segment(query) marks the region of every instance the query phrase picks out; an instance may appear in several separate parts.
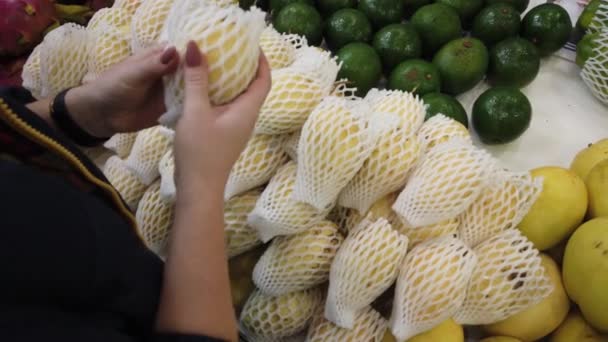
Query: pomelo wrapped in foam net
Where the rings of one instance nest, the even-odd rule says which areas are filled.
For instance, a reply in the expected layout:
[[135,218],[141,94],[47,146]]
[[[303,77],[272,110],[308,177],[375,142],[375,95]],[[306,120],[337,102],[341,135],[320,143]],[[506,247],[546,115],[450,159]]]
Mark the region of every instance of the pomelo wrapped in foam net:
[[300,136],[301,138],[301,130],[299,130],[289,134],[288,138],[286,138],[284,146],[285,153],[294,161],[297,162],[297,152]]
[[272,87],[261,109],[255,128],[255,133],[262,134],[283,134],[292,132],[301,128],[312,111],[332,89],[339,67],[335,59],[326,51],[320,51],[315,48],[308,47],[300,50],[298,58],[292,66],[272,71]]
[[[180,55],[184,55],[187,43],[191,40],[195,41],[206,56],[209,73],[209,98],[214,105],[221,105],[229,102],[242,93],[249,85],[257,73],[260,49],[259,44],[260,36],[265,26],[265,13],[255,7],[245,11],[236,6],[222,7],[207,0],[181,0],[174,2],[166,21],[161,38],[176,47]],[[160,117],[160,121],[163,125],[173,126],[182,112],[184,96],[184,76],[183,65],[180,65],[176,73],[165,77],[165,103],[168,111]]]
[[42,49],[44,49],[44,44],[42,43],[37,45],[28,57],[23,67],[22,74],[22,83],[23,87],[27,89],[31,92],[33,97],[37,99],[42,99],[41,95],[42,85],[41,75],[40,54]]
[[474,250],[478,258],[478,262],[468,286],[465,299],[463,305],[453,317],[457,323],[474,325],[491,324],[503,320],[528,308],[540,302],[552,292],[553,286],[542,265],[538,250],[534,248],[533,244],[516,229],[510,229],[492,237],[478,245]]
[[159,255],[165,255],[170,232],[171,225],[173,220],[173,205],[162,200],[160,196],[160,180],[158,180],[149,186],[139,203],[136,213],[136,220],[138,225],[138,229],[146,244],[150,249]]
[[92,77],[96,77],[114,65],[126,59],[131,55],[130,40],[128,26],[115,27],[103,25],[99,29],[94,31],[93,33],[89,32],[90,41],[88,65],[88,70]]
[[131,133],[119,133],[112,136],[109,140],[104,143],[104,147],[110,150],[122,159],[127,158],[130,153],[134,143],[137,136],[137,132],[133,132]]
[[322,292],[320,287],[288,293],[280,296],[271,296],[264,294],[261,290],[256,290],[251,294],[242,311],[240,317],[240,324],[242,329],[246,336],[251,336],[258,340],[265,341],[294,335],[302,331],[309,325],[311,317],[322,301]]
[[584,82],[596,98],[604,104],[608,106],[608,24],[601,27],[598,18],[602,15],[604,23],[608,23],[608,4],[603,1],[597,12],[596,17],[592,23],[596,25],[600,30],[599,37],[595,40],[596,46],[593,50],[593,56],[586,61],[582,70],[581,75]]
[[158,168],[160,160],[166,152],[171,148],[172,142],[172,137],[167,131],[168,129],[160,126],[156,126],[151,128],[145,129],[139,132],[136,138],[130,154],[126,160],[127,165],[139,178],[143,183],[149,185],[160,176]]
[[376,113],[389,113],[394,114],[400,119],[399,124],[404,135],[409,135],[418,131],[424,122],[425,114],[425,106],[423,101],[417,96],[411,93],[394,90],[380,90],[374,88],[368,92],[365,99],[370,105],[372,111]]
[[538,197],[542,188],[542,181],[538,179],[533,179],[529,173],[515,173],[498,169],[492,177],[490,181],[482,191],[480,195],[461,216],[460,238],[468,245],[473,247],[487,239],[507,229],[515,229]]
[[445,142],[453,138],[459,138],[472,143],[470,135],[466,127],[457,121],[441,114],[437,114],[426,121],[422,126],[418,132],[418,137],[423,144],[425,150],[429,150],[438,144]]
[[174,177],[175,167],[174,160],[173,149],[170,147],[165,154],[161,159],[158,166],[158,170],[161,178],[161,184],[160,191],[162,199],[168,202],[174,202],[176,197],[176,189]]
[[225,201],[234,196],[259,186],[269,181],[279,167],[287,162],[288,158],[284,152],[283,146],[286,136],[272,135],[253,135],[231,170],[226,186],[224,196]]
[[294,235],[275,238],[255,266],[253,273],[253,280],[257,287],[264,293],[275,296],[279,296],[290,292],[308,289],[325,282],[329,277],[330,267],[343,238],[336,225],[329,221],[322,221],[305,231]]
[[294,161],[290,161],[279,169],[270,181],[268,185],[262,194],[248,220],[249,224],[257,230],[262,241],[266,242],[279,235],[292,235],[306,230],[325,218],[333,206],[333,202],[321,211],[306,203],[294,200],[292,196],[296,177],[296,173],[297,167]]
[[373,149],[375,141],[374,135],[368,124],[368,106],[361,100],[354,100],[332,96],[328,96],[315,108],[304,125],[298,147],[298,167],[294,193],[294,199],[310,204],[320,210],[336,200],[340,192],[356,174]]
[[53,97],[65,89],[79,85],[81,81],[87,72],[88,47],[87,32],[85,28],[79,25],[69,23],[61,26],[53,30],[46,35],[43,41],[43,47],[40,52],[41,87],[40,94],[41,98]]
[[113,5],[112,8],[117,8],[125,10],[129,15],[133,15],[140,6],[144,3],[149,2],[154,2],[159,0],[145,1],[147,0],[115,0]]
[[89,21],[87,25],[87,31],[90,33],[96,31],[103,31],[107,27],[111,27],[117,29],[124,27],[128,27],[131,21],[131,15],[126,9],[115,7],[109,8],[103,8],[97,11],[92,17]]
[[[373,221],[382,218],[386,219],[393,225],[391,218],[394,213],[391,207],[397,197],[397,193],[391,193],[379,199],[370,207],[368,211],[362,214],[359,211],[355,209],[341,207],[343,212],[338,215],[343,216],[336,219],[341,223],[341,227],[346,233],[352,230],[356,227],[366,218]],[[395,230],[396,226],[392,226]]]
[[143,196],[147,186],[138,179],[126,166],[124,161],[117,156],[111,156],[106,162],[103,169],[105,176],[112,185],[120,194],[128,206],[132,211],[136,210],[139,202],[142,197]]
[[407,251],[408,239],[393,229],[386,219],[382,218],[372,222],[366,219],[356,228],[350,232],[340,248],[331,266],[329,287],[325,310],[326,318],[342,328],[353,329],[358,313],[371,303],[387,289],[391,286],[397,277],[399,268]]
[[460,218],[456,217],[449,219],[430,225],[419,227],[407,227],[401,220],[396,213],[394,213],[388,218],[394,229],[407,236],[412,247],[424,241],[443,236],[452,236],[459,237]]
[[270,65],[271,69],[279,69],[287,67],[293,63],[296,57],[296,50],[308,44],[305,37],[293,34],[282,34],[277,31],[270,25],[263,30],[260,39],[260,46]]
[[153,46],[159,42],[160,35],[172,5],[175,0],[155,0],[153,1],[144,1],[141,5],[135,12],[132,18],[131,25],[131,47],[134,53]]
[[475,253],[461,241],[451,236],[436,238],[420,244],[410,250],[400,268],[395,291],[395,296],[391,318],[391,330],[394,336],[400,341],[405,341],[417,334],[427,331],[449,318],[459,309],[464,300],[467,286],[477,261]]
[[308,332],[306,342],[327,342],[331,341],[350,342],[381,342],[388,324],[381,314],[374,310],[371,306],[367,306],[360,311],[355,318],[354,327],[350,329],[341,328],[325,318],[323,310],[318,310],[313,317]]
[[247,218],[253,209],[261,193],[261,189],[254,189],[243,194],[236,196],[225,202],[224,207],[224,220],[225,224],[224,231],[227,251],[229,258],[231,258],[248,251],[263,243],[259,238],[256,230],[247,224]]
[[490,177],[493,164],[493,159],[488,153],[473,146],[465,140],[459,139],[451,139],[446,142],[436,146],[428,152],[410,177],[406,186],[399,196],[393,207],[405,224],[410,227],[419,227],[434,224],[457,216],[465,210],[478,196]]

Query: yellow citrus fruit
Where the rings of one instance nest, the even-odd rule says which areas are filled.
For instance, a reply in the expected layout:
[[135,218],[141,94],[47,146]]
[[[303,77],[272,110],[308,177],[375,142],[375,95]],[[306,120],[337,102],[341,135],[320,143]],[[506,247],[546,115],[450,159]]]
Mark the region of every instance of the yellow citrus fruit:
[[426,332],[417,335],[409,339],[408,342],[433,342],[437,341],[448,342],[464,342],[464,334],[462,326],[458,324],[452,319],[448,319],[434,328]]
[[522,342],[522,341],[516,338],[507,336],[495,336],[491,337],[488,337],[481,340],[480,342]]
[[577,312],[570,313],[565,321],[560,326],[552,335],[549,342],[608,342],[608,336],[602,336],[590,326],[586,322]]
[[592,144],[578,153],[573,160],[570,166],[571,170],[584,180],[587,176],[590,170],[599,162],[605,159],[608,159],[608,138],[596,142]]
[[589,199],[589,214],[591,218],[604,216],[608,216],[608,159],[607,159],[600,162],[593,167],[586,178],[586,183]]

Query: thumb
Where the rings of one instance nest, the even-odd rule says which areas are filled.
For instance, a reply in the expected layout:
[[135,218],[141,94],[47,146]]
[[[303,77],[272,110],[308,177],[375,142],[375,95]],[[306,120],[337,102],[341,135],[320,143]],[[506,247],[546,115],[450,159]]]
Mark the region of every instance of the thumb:
[[190,115],[200,113],[208,113],[211,107],[208,95],[208,67],[205,58],[194,41],[190,41],[187,45],[185,56],[184,78],[185,84],[185,94],[184,115]]

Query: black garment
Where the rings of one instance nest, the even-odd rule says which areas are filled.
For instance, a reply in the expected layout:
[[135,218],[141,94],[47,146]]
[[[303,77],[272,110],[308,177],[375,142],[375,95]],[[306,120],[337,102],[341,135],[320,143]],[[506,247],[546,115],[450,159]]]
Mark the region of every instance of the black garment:
[[102,174],[77,148],[24,107],[23,103],[32,100],[30,95],[22,90],[13,88],[0,91],[0,341],[123,342],[198,342],[219,340],[203,336],[155,334],[153,327],[159,297],[163,267],[162,261],[144,245],[134,226],[134,220],[121,199]]

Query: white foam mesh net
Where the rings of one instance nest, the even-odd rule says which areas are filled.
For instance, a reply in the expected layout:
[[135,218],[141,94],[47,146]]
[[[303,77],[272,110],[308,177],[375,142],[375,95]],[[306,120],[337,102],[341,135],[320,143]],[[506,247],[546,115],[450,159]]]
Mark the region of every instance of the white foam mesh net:
[[[176,47],[180,55],[183,56],[188,42],[193,39],[205,54],[209,72],[208,76],[209,96],[212,103],[216,105],[224,104],[234,99],[246,89],[257,73],[259,54],[259,42],[261,33],[265,26],[265,13],[253,6],[249,11],[244,11],[237,6],[221,7],[204,0],[181,0],[174,3],[169,13],[163,30],[166,30],[166,41]],[[165,90],[165,103],[168,111],[160,117],[160,122],[165,125],[173,126],[182,112],[184,95],[184,76],[183,65],[179,66],[177,72],[164,78]],[[165,38],[165,34],[161,34],[161,38]]]
[[388,113],[395,114],[400,120],[399,124],[404,135],[408,136],[418,131],[422,125],[426,114],[424,102],[418,96],[411,93],[394,90],[382,90],[375,88],[369,91],[365,98],[374,113]]
[[340,192],[355,175],[371,152],[374,145],[375,140],[369,129],[367,120],[368,108],[362,101],[353,101],[343,98],[329,96],[324,99],[313,111],[304,125],[298,147],[298,168],[294,194],[296,200],[308,203],[320,210],[336,200]]
[[306,342],[327,342],[331,341],[350,342],[379,342],[383,341],[383,337],[387,327],[388,323],[381,314],[374,310],[371,306],[367,306],[360,311],[355,318],[353,329],[345,329],[336,325],[324,317],[324,313],[322,309],[318,310],[313,317],[308,332]]
[[[607,105],[608,105],[608,24],[605,25],[607,26],[602,28],[599,37],[596,41],[597,45],[593,50],[593,56],[586,61],[582,70],[581,75],[584,82],[598,100]],[[602,13],[603,16],[608,17],[608,4],[603,2],[598,10],[598,13]],[[604,22],[608,22],[608,18],[603,18]]]
[[306,230],[322,220],[327,216],[333,205],[331,204],[319,211],[314,207],[306,203],[297,201],[292,197],[296,176],[297,167],[294,161],[290,161],[279,169],[269,183],[256,205],[248,220],[249,224],[257,230],[262,241],[266,242],[279,235],[292,235]]
[[283,134],[295,131],[301,128],[312,111],[330,92],[339,68],[337,63],[331,56],[329,52],[320,52],[312,54],[306,54],[307,64],[301,62],[285,68],[272,71],[272,87],[260,111],[255,128],[255,133],[262,134]]
[[608,29],[608,4],[604,1],[600,1],[600,4],[589,26],[590,31],[595,31],[599,30]]
[[173,148],[169,147],[169,148],[165,154],[160,160],[158,167],[158,169],[161,179],[161,186],[160,188],[161,198],[167,202],[174,202],[176,198],[176,188],[174,176],[175,168],[174,159]]
[[159,255],[165,255],[169,238],[170,230],[173,219],[173,204],[167,203],[160,198],[160,179],[148,187],[139,203],[136,213],[136,220],[138,225],[138,229],[146,244],[150,249]]
[[453,317],[457,323],[474,325],[485,324],[491,324],[503,320],[536,304],[548,296],[553,291],[553,286],[542,265],[538,250],[536,250],[531,242],[524,237],[518,229],[509,229],[479,244],[474,250],[478,258],[478,263],[474,271],[466,293],[466,298],[461,308]]
[[91,77],[96,77],[114,65],[126,59],[131,55],[130,40],[128,26],[121,28],[117,28],[104,25],[102,28],[89,33],[90,39],[88,65],[88,72],[91,73]]
[[87,44],[87,32],[84,27],[71,23],[67,23],[53,30],[46,35],[43,42],[44,46],[40,53],[41,87],[40,96],[44,98],[49,97],[53,97],[63,90],[79,85],[87,70],[88,47]]
[[225,202],[224,207],[224,220],[225,224],[224,231],[226,247],[229,258],[231,258],[248,251],[262,243],[258,236],[257,231],[247,224],[247,217],[253,209],[261,193],[261,189],[255,189],[235,197]]
[[110,8],[103,8],[99,10],[92,16],[87,25],[87,30],[89,33],[100,30],[105,30],[106,27],[112,27],[117,29],[123,27],[128,27],[131,21],[131,13],[122,8],[112,7]]
[[515,173],[501,170],[493,174],[490,181],[482,191],[479,197],[461,214],[460,238],[468,245],[473,247],[485,240],[507,229],[515,229],[538,197],[542,189],[542,182],[541,178],[533,179],[529,172]]
[[41,99],[41,93],[42,87],[40,57],[41,50],[44,49],[44,44],[42,43],[37,45],[28,57],[23,67],[21,76],[23,81],[22,83],[23,87],[27,89],[31,92],[33,97],[37,99]]
[[470,135],[466,127],[455,120],[441,114],[437,114],[426,121],[422,126],[418,132],[418,137],[424,145],[426,150],[430,149],[439,144],[447,141],[453,138],[461,139],[472,143]]
[[357,314],[393,284],[397,276],[399,268],[407,251],[408,239],[393,229],[386,219],[381,218],[373,222],[366,219],[347,236],[337,254],[331,267],[329,287],[325,310],[326,318],[342,328],[353,329]]
[[143,183],[149,185],[159,177],[159,172],[158,167],[160,160],[165,153],[171,148],[172,140],[167,134],[163,133],[164,127],[156,126],[151,128],[145,129],[139,132],[136,138],[131,151],[126,161],[127,166],[136,174]]
[[419,227],[434,224],[455,217],[464,211],[477,197],[490,176],[494,161],[487,152],[473,146],[466,141],[458,139],[453,139],[438,145],[429,151],[410,177],[406,186],[399,196],[393,207],[405,224],[410,227]]
[[260,47],[268,61],[270,66],[273,70],[287,67],[292,64],[296,57],[296,50],[308,44],[305,37],[293,34],[282,34],[277,31],[270,25],[263,30],[260,39]]
[[341,207],[338,208],[343,208],[343,213],[339,214],[343,217],[338,218],[341,224],[341,228],[346,232],[349,232],[359,225],[365,218],[374,221],[380,218],[386,218],[395,230],[396,228],[391,220],[394,213],[391,208],[397,196],[397,193],[391,193],[379,199],[370,207],[368,211],[362,214],[356,209]]
[[283,147],[285,152],[291,159],[292,160],[297,162],[297,152],[300,136],[301,138],[301,129],[290,134],[289,135],[288,137],[285,141],[284,147]]
[[140,6],[144,3],[149,2],[154,2],[159,0],[144,1],[146,0],[115,0],[113,5],[112,8],[118,8],[123,9],[129,13],[131,15],[133,15]]
[[301,233],[274,239],[256,265],[253,272],[253,281],[260,290],[269,295],[278,296],[290,292],[311,288],[328,280],[331,264],[339,247],[342,242],[343,238],[336,225],[329,221],[323,221]]
[[311,317],[322,301],[322,293],[321,288],[317,287],[305,290],[292,292],[279,296],[270,296],[257,289],[251,295],[247,301],[241,313],[240,320],[240,325],[246,336],[265,341],[274,338],[288,337],[296,334],[303,330],[309,325]]
[[236,195],[259,186],[269,181],[279,167],[285,163],[288,158],[283,149],[284,141],[286,137],[277,135],[253,135],[234,165],[231,171],[225,188],[224,199],[227,200]]
[[459,237],[460,218],[456,217],[439,222],[431,225],[413,228],[405,226],[396,213],[394,213],[388,218],[394,229],[407,236],[412,247],[424,241],[443,236],[450,236]]
[[137,136],[137,131],[132,133],[121,133],[113,135],[109,140],[105,142],[103,146],[113,152],[122,159],[127,158],[130,153],[134,143]]
[[104,174],[113,187],[118,191],[128,206],[132,211],[136,210],[139,202],[146,190],[147,186],[140,181],[126,166],[124,161],[117,156],[111,156],[106,162],[103,169]]
[[153,46],[159,42],[160,35],[172,5],[175,0],[154,0],[152,1],[144,1],[141,5],[135,12],[132,18],[131,25],[131,47],[134,53]]
[[466,289],[477,261],[475,253],[461,241],[453,237],[448,236],[434,239],[422,243],[410,250],[400,268],[395,291],[395,297],[390,321],[392,334],[400,341],[404,341],[418,334],[429,330],[451,317],[461,306],[465,298]]

